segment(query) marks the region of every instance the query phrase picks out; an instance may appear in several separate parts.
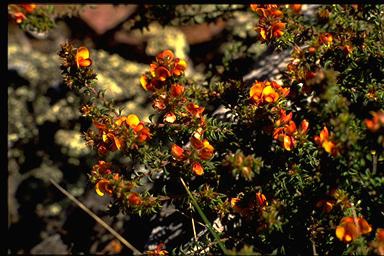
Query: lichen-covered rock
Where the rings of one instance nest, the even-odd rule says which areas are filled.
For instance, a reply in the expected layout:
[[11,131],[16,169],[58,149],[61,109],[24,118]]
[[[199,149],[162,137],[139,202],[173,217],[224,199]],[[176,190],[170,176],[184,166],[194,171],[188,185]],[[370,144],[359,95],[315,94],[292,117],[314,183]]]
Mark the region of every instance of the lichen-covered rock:
[[61,152],[66,155],[76,158],[84,156],[90,153],[90,148],[86,146],[86,145],[81,133],[77,131],[67,130],[63,130],[61,129],[56,132],[55,137],[55,142],[60,145],[62,146]]
[[62,126],[68,125],[69,120],[77,120],[80,116],[79,110],[77,111],[79,104],[79,99],[77,98],[71,93],[70,95],[65,98],[61,99],[52,105],[50,105],[49,100],[46,96],[39,96],[34,103],[34,109],[36,117],[36,121],[37,125],[41,125],[47,121],[54,122],[58,122]]
[[38,135],[38,131],[32,115],[28,110],[27,102],[32,102],[35,96],[34,93],[25,86],[23,86],[16,89],[8,86],[8,148],[12,148],[13,144],[20,140],[24,143],[34,138]]

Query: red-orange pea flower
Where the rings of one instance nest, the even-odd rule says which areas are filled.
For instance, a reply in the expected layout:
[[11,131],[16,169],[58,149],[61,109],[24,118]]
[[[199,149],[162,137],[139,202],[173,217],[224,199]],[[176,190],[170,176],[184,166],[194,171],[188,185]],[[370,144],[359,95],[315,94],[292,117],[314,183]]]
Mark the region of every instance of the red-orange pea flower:
[[104,196],[105,192],[106,193],[110,195],[112,194],[112,184],[106,179],[100,179],[96,184],[96,193],[100,196]]
[[278,38],[279,38],[285,33],[282,30],[284,29],[286,24],[282,22],[278,22],[273,24],[272,25],[272,31],[273,37]]
[[259,205],[259,206],[263,207],[264,206],[268,206],[268,203],[266,199],[265,195],[259,192],[256,193],[256,198]]
[[120,126],[124,123],[130,127],[130,128],[134,128],[138,125],[140,121],[137,115],[133,114],[129,114],[131,115],[119,117],[115,122],[116,125]]
[[172,84],[170,88],[170,92],[171,96],[176,97],[181,96],[184,92],[184,86],[183,86],[179,84]]
[[129,203],[133,205],[139,205],[143,202],[142,201],[138,193],[134,192],[132,192],[128,195],[128,199],[127,197]]
[[89,51],[86,47],[80,47],[77,49],[76,58],[76,63],[78,68],[83,67],[88,67],[92,65],[92,62],[90,58],[88,57],[90,56]]
[[167,123],[174,123],[176,120],[176,115],[172,112],[168,112],[170,113],[167,113],[164,117],[163,121]]
[[184,158],[184,149],[179,146],[175,144],[174,143],[171,147],[171,153],[174,159],[177,160],[183,160]]
[[287,123],[289,124],[286,124],[284,129],[285,133],[287,133],[289,135],[293,135],[296,131],[296,125],[294,121],[291,120]]
[[177,58],[175,61],[174,66],[172,72],[175,76],[179,76],[183,74],[187,67],[187,65],[186,61],[182,60],[181,60]]
[[284,135],[283,138],[283,145],[285,149],[289,151],[293,149],[295,146],[295,141],[293,137],[288,135]]
[[172,62],[174,58],[174,55],[172,51],[170,50],[164,50],[163,52],[159,53],[156,57],[156,61],[160,63],[168,64]]
[[203,112],[205,108],[203,107],[201,107],[197,104],[195,104],[191,102],[188,104],[187,104],[186,108],[189,113],[192,114],[193,117],[200,118],[202,116],[202,112]]
[[166,67],[160,66],[155,69],[155,77],[161,81],[165,81],[167,78],[171,76],[171,74],[169,70]]
[[298,14],[299,13],[301,12],[302,4],[291,4],[290,7],[294,12]]
[[336,236],[342,241],[346,243],[350,243],[350,242],[358,237],[362,234],[370,233],[372,230],[371,225],[367,224],[369,223],[361,217],[356,218],[356,219],[352,217],[344,217],[340,222],[339,226],[337,226],[336,231]]
[[204,172],[204,170],[201,164],[197,162],[195,162],[194,164],[193,162],[192,170],[195,175],[201,176]]
[[142,86],[145,89],[143,90],[149,91],[147,90],[152,91],[153,89],[153,84],[148,81],[149,80],[147,76],[143,74],[142,76],[141,74],[140,81],[140,82]]
[[36,9],[37,5],[35,4],[21,4],[22,7],[29,13],[31,13]]
[[16,23],[20,24],[21,23],[26,19],[26,15],[25,17],[24,13],[20,12],[17,12],[13,14],[13,16],[15,19]]
[[208,140],[204,139],[206,140],[203,140],[203,148],[200,149],[198,154],[200,159],[205,160],[209,160],[213,157],[214,153],[214,147],[210,144]]
[[309,122],[305,119],[303,120],[302,121],[300,126],[300,130],[299,130],[302,135],[305,135],[307,133],[309,125]]
[[347,223],[342,224],[336,227],[336,236],[342,241],[346,243],[350,243],[353,240],[360,236],[359,235],[357,231],[357,228],[354,223],[349,222]]
[[250,98],[252,102],[258,104],[262,102],[262,97],[263,87],[263,83],[256,81],[252,86],[250,89]]
[[319,40],[320,44],[323,44],[328,45],[332,43],[333,39],[332,35],[329,33],[324,33],[320,35]]

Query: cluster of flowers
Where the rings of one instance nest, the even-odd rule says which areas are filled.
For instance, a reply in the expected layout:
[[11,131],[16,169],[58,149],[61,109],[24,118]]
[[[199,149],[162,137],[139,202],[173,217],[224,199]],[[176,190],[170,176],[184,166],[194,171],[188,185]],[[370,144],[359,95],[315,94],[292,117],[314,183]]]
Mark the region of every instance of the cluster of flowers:
[[[149,128],[145,127],[145,123],[141,121],[135,114],[130,114],[127,116],[116,116],[114,120],[104,117],[99,118],[99,120],[93,120],[93,123],[99,131],[99,136],[92,136],[91,142],[98,150],[99,154],[104,155],[109,151],[121,150],[126,146],[126,142],[130,142],[131,148],[136,148],[138,147],[137,143],[142,143],[150,139],[151,135]],[[76,52],[75,60],[78,69],[92,66],[92,61],[90,57],[89,50],[85,47],[79,47]],[[90,107],[84,106],[82,109],[83,115],[87,115],[90,111]]]
[[[314,41],[306,48],[294,47],[292,54],[292,60],[287,66],[287,70],[290,77],[291,84],[294,80],[299,83],[303,83],[303,92],[310,92],[310,88],[306,85],[312,81],[319,83],[323,76],[323,72],[318,58],[316,57],[316,53],[324,51],[330,47],[341,50],[347,57],[352,51],[352,46],[346,43],[346,39],[338,39],[336,44],[334,44],[335,40],[334,36],[330,33],[322,33],[318,35],[318,39]],[[318,78],[316,82],[316,78]]]
[[156,55],[156,61],[150,65],[150,70],[141,76],[140,80],[142,86],[145,90],[153,93],[153,105],[154,109],[164,112],[163,122],[172,124],[177,121],[185,126],[191,125],[196,128],[190,139],[190,144],[192,146],[185,150],[181,147],[175,144],[171,145],[171,153],[174,159],[178,161],[184,161],[184,163],[191,164],[193,173],[197,175],[202,175],[204,170],[200,160],[210,160],[214,154],[214,149],[207,139],[203,139],[204,135],[205,120],[202,114],[205,108],[193,102],[188,100],[184,95],[185,88],[183,84],[183,76],[188,63],[175,57],[172,51],[166,50]]
[[[156,55],[156,61],[150,65],[150,70],[141,76],[140,81],[142,86],[145,90],[153,93],[153,107],[158,111],[165,111],[164,122],[171,123],[175,122],[177,118],[175,112],[178,111],[178,106],[187,104],[187,99],[183,96],[185,89],[179,80],[183,75],[187,66],[187,62],[175,57],[172,51],[166,50]],[[204,110],[203,108],[200,113]]]
[[198,128],[192,135],[190,138],[190,142],[186,149],[183,148],[175,144],[171,145],[171,153],[173,157],[176,161],[182,161],[187,164],[191,164],[192,168],[192,172],[196,175],[201,176],[204,172],[203,166],[200,161],[203,160],[210,160],[214,155],[214,148],[207,139],[203,139],[203,128]]
[[26,19],[28,14],[33,13],[37,6],[36,4],[11,4],[13,5],[9,5],[9,12],[14,20],[16,21],[16,23],[20,24]]
[[111,168],[112,163],[103,161],[104,160],[99,160],[97,164],[93,166],[92,171],[92,176],[97,180],[95,190],[96,188],[96,192],[99,196],[103,196],[106,194],[112,196],[115,191],[116,198],[122,197],[126,191],[130,192],[125,196],[129,204],[138,206],[138,205],[142,204],[142,200],[139,194],[135,192],[130,191],[135,185],[132,183],[126,182],[122,180],[120,175],[117,171],[113,172]]
[[275,129],[273,133],[273,138],[281,142],[282,146],[289,151],[295,148],[297,139],[299,139],[306,135],[309,126],[309,122],[305,119],[303,119],[298,130],[295,123],[292,119],[292,112],[287,115],[285,109],[280,109],[280,118],[275,121]]
[[290,89],[281,87],[279,84],[274,81],[270,82],[270,81],[261,82],[257,81],[255,81],[250,89],[250,99],[253,104],[257,106],[259,106],[263,104],[274,103],[278,101],[279,97],[281,98],[286,97],[289,93]]
[[251,4],[250,6],[252,11],[256,12],[259,16],[259,22],[256,29],[258,33],[259,38],[262,42],[270,40],[274,38],[280,38],[284,33],[283,31],[286,25],[286,24],[280,21],[283,16],[283,12],[278,9],[278,5],[274,4]]
[[324,148],[325,151],[329,153],[333,156],[336,156],[339,152],[338,148],[334,142],[329,139],[329,132],[326,125],[320,133],[320,136],[315,136],[314,139],[315,143],[319,145]]
[[99,131],[99,137],[94,137],[94,142],[98,141],[101,143],[97,143],[98,152],[103,155],[104,155],[109,151],[123,150],[126,142],[130,142],[130,148],[138,148],[138,144],[142,143],[150,139],[151,135],[149,128],[145,127],[145,123],[141,121],[136,115],[132,114],[126,116],[120,116],[116,117],[114,122],[111,121],[111,119],[102,119],[98,121],[93,122],[95,126]]

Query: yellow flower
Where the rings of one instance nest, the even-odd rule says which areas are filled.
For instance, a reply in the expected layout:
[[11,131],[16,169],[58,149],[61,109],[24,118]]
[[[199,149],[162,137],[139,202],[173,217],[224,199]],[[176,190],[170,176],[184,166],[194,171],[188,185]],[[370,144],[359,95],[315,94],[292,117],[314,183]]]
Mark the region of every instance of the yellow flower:
[[89,51],[86,47],[81,47],[77,49],[76,58],[76,63],[78,68],[83,67],[88,67],[92,65],[92,62],[90,58],[88,57],[90,56]]

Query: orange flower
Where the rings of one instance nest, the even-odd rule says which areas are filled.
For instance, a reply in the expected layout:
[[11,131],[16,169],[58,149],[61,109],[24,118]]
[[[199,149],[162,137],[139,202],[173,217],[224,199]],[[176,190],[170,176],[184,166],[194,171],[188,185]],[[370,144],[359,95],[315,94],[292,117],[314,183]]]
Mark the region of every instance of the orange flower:
[[356,226],[355,227],[354,223],[349,222],[341,225],[337,226],[336,231],[336,236],[342,241],[346,243],[350,243],[351,242],[358,237],[359,237]]
[[167,113],[164,117],[163,121],[167,123],[174,123],[176,120],[176,115],[172,112],[168,112],[170,113]]
[[156,61],[160,63],[169,64],[173,61],[174,57],[174,55],[172,51],[170,50],[164,50],[163,52],[159,53],[156,57]]
[[268,203],[264,194],[262,194],[259,192],[256,193],[256,198],[259,205],[259,206],[264,207],[264,206],[268,206]]
[[171,153],[174,159],[177,160],[183,160],[185,156],[184,155],[184,149],[175,144],[174,143],[171,147]]
[[278,127],[285,124],[285,123],[289,122],[292,118],[292,112],[287,115],[286,112],[286,110],[282,109],[280,111],[280,117],[275,123],[277,127]]
[[320,44],[323,44],[328,45],[332,43],[333,38],[331,34],[329,33],[324,33],[320,35],[319,40]]
[[309,53],[311,54],[315,54],[316,50],[314,47],[310,47],[308,50]]
[[150,129],[146,127],[144,127],[144,123],[142,122],[140,122],[134,129],[134,131],[137,135],[137,140],[141,143],[145,141],[150,139],[151,136]]
[[350,242],[358,237],[362,234],[366,234],[371,232],[372,230],[371,225],[367,224],[369,223],[361,217],[357,217],[355,220],[353,217],[344,217],[340,222],[339,226],[337,226],[336,231],[336,236],[342,241],[346,243],[350,243]]
[[204,139],[206,140],[203,140],[203,148],[200,149],[198,153],[200,159],[205,160],[209,160],[213,157],[214,153],[214,147],[210,144],[208,140]]
[[185,89],[183,88],[185,87],[179,84],[172,84],[170,88],[170,93],[173,97],[177,97],[183,94]]
[[160,66],[155,69],[155,77],[161,81],[165,81],[167,78],[171,76],[171,74],[169,70],[166,67]]
[[302,5],[300,4],[291,4],[290,7],[294,12],[298,14],[299,13],[301,12]]
[[138,193],[134,192],[131,192],[128,196],[127,198],[130,204],[135,205],[139,205],[143,202],[142,201]]
[[120,126],[124,123],[130,127],[130,128],[134,128],[138,125],[140,121],[137,115],[133,114],[131,114],[126,117],[124,116],[119,117],[115,122],[116,125]]
[[19,4],[29,13],[31,13],[36,9],[37,5],[35,4]]
[[305,119],[303,120],[302,121],[300,127],[300,134],[305,135],[307,133],[309,125],[309,122]]
[[284,129],[285,133],[287,133],[289,135],[293,135],[296,131],[296,125],[294,121],[291,120],[287,123],[289,124],[286,124]]
[[20,12],[17,12],[13,14],[13,16],[15,19],[16,23],[20,24],[21,23],[26,19],[26,15],[25,17],[24,13]]
[[334,157],[337,153],[337,148],[334,142],[330,141],[329,138],[329,133],[327,127],[324,127],[322,131],[320,132],[320,136],[315,136],[314,139],[317,144],[322,146],[326,152],[327,152],[333,155]]
[[176,58],[172,72],[175,76],[179,76],[183,74],[187,67],[187,65],[186,61],[178,59],[179,58]]
[[195,136],[193,136],[190,138],[190,142],[193,147],[194,148],[198,150],[202,148],[203,148],[204,145],[203,142],[200,140],[201,139]]
[[285,149],[289,151],[293,149],[295,146],[295,141],[293,137],[288,135],[284,135],[283,140],[283,144]]
[[96,193],[100,196],[104,196],[105,192],[106,193],[110,195],[111,195],[113,191],[112,190],[112,184],[106,179],[100,179],[96,184]]
[[81,47],[77,49],[76,58],[76,63],[78,68],[83,67],[88,67],[92,65],[92,62],[90,58],[89,57],[89,50],[85,47]]
[[195,162],[192,167],[192,170],[195,175],[201,176],[204,172],[204,170],[201,164],[197,162]]
[[205,108],[203,107],[199,107],[199,105],[197,104],[195,104],[191,102],[187,104],[186,108],[189,113],[192,114],[193,117],[197,118],[201,118],[202,112],[203,112]]
[[145,89],[143,90],[149,91],[147,90],[152,91],[153,89],[153,84],[149,82],[148,83],[148,78],[147,76],[143,74],[142,76],[141,74],[140,81],[140,82],[142,86]]
[[285,27],[285,23],[281,22],[277,22],[277,23],[272,24],[272,35],[276,38],[282,37],[281,36],[285,33],[282,31]]
[[264,85],[263,84],[263,83],[256,81],[250,89],[250,98],[252,102],[258,104],[262,102],[262,98],[261,98],[263,90]]
[[381,126],[384,126],[384,111],[382,110],[381,110],[377,112],[371,112],[373,119],[372,120],[368,119],[365,119],[364,122],[365,126],[372,132],[375,132],[379,130]]
[[277,14],[277,13],[273,11],[277,11],[281,13],[280,15],[282,15],[281,11],[275,9],[279,8],[278,7],[278,5],[272,4],[251,4],[250,6],[251,10],[257,13],[258,15],[263,17],[270,16],[272,12],[272,15]]

